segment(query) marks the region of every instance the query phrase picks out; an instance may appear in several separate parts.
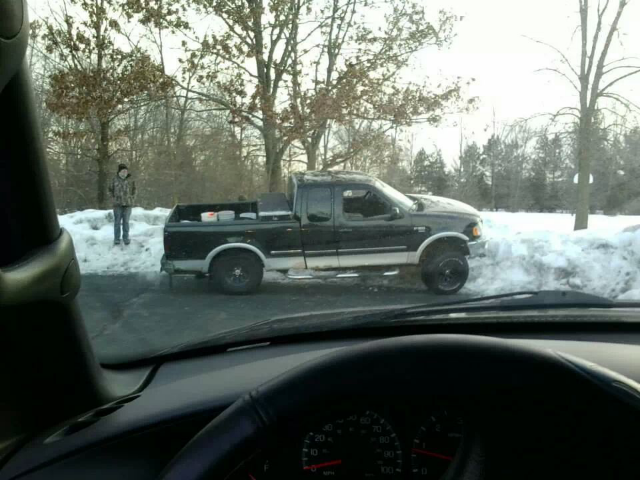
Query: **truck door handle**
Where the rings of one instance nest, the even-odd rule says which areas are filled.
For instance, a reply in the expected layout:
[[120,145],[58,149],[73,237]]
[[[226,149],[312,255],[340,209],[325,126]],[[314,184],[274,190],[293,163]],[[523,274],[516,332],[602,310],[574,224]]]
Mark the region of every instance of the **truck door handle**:
[[347,233],[348,232],[352,232],[352,229],[348,228],[343,228],[339,229],[339,232]]

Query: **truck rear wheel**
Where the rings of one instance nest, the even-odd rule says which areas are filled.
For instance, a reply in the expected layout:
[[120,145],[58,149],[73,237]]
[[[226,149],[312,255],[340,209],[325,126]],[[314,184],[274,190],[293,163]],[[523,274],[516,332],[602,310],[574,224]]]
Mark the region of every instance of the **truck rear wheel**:
[[259,259],[254,255],[250,253],[231,253],[214,260],[210,268],[210,277],[216,287],[226,294],[239,295],[248,294],[257,290],[261,283],[263,278],[263,266]]
[[437,254],[432,258],[423,260],[421,275],[423,281],[428,288],[435,293],[444,295],[457,293],[465,284],[468,278],[469,272],[469,266],[466,258],[461,252],[448,250]]

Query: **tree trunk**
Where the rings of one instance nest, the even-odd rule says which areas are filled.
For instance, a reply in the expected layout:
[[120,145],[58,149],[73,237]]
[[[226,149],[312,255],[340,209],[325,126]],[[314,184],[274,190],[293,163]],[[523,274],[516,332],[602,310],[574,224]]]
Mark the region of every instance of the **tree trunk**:
[[577,199],[576,214],[574,226],[574,230],[587,229],[588,225],[590,190],[590,184],[589,184],[591,165],[590,145],[591,133],[591,122],[587,119],[581,121],[581,125],[579,130],[578,143],[578,180]]
[[268,186],[269,192],[277,192],[282,191],[282,158],[274,158],[269,177],[269,181]]
[[100,160],[98,160],[98,175],[97,179],[98,185],[97,184],[98,189],[97,202],[98,200],[99,209],[107,209],[106,195],[107,173],[106,165]]
[[263,121],[264,127],[262,133],[264,142],[265,156],[265,163],[267,182],[267,187],[269,192],[276,192],[280,190],[280,178],[282,174],[282,156],[278,155],[278,142],[276,128],[271,122]]
[[100,120],[100,136],[98,148],[97,165],[98,163],[97,192],[97,201],[100,209],[106,209],[107,207],[106,195],[107,179],[107,168],[109,160],[109,122],[106,120]]
[[[315,132],[311,136],[309,140],[303,143],[307,158],[307,170],[312,171],[317,170],[318,162],[318,152],[322,141],[326,136],[329,123],[326,119]],[[326,152],[325,154],[325,164],[326,162]],[[328,148],[326,144],[324,148]]]
[[307,170],[312,171],[317,170],[317,148],[315,148],[307,142],[305,142],[304,146],[307,158]]
[[328,124],[327,128],[324,133],[323,138],[323,164],[326,164],[328,160],[328,153],[330,140],[331,130],[331,124]]

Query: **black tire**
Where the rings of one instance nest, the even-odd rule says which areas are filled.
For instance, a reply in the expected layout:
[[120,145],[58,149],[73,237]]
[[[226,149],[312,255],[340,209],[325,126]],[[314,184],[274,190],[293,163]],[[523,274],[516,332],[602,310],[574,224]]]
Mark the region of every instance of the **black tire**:
[[213,261],[210,270],[210,277],[215,286],[225,294],[238,295],[250,294],[257,290],[261,283],[263,278],[263,266],[259,259],[254,255],[250,253],[234,253],[225,255]]
[[445,251],[437,254],[432,258],[427,258],[423,261],[421,274],[423,282],[432,292],[442,295],[448,295],[457,293],[465,284],[468,278],[469,272],[469,266],[465,255],[457,251]]

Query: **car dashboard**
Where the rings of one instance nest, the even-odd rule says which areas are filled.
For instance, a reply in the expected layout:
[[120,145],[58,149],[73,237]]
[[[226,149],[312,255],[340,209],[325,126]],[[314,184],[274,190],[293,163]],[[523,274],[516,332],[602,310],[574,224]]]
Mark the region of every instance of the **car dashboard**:
[[229,477],[234,480],[256,480],[281,478],[302,479],[325,478],[435,479],[456,477],[463,471],[481,471],[482,445],[474,431],[473,422],[453,400],[433,399],[428,403],[420,400],[407,403],[379,404],[360,402],[351,409],[345,404],[319,414],[293,429],[287,437],[281,434],[275,446],[259,450]]
[[[305,420],[285,426],[231,474],[231,480],[339,478],[361,479],[531,478],[552,476],[549,467],[561,464],[568,468],[574,462],[593,461],[593,471],[615,479],[621,471],[627,472],[640,438],[640,422],[635,408],[609,403],[611,399],[573,399],[567,404],[555,402],[552,392],[540,392],[539,396],[521,398],[513,396],[507,387],[489,400],[473,396],[441,397],[401,396],[380,385],[380,394],[373,398],[356,398],[309,413]],[[195,434],[243,394],[303,363],[374,338],[350,338],[297,343],[261,344],[210,355],[172,361],[119,373],[148,378],[148,385],[138,394],[79,416],[30,440],[8,459],[0,471],[0,480],[110,479],[122,477],[132,480],[155,479]],[[640,382],[640,339],[637,333],[548,333],[514,334],[507,331],[494,335],[534,347],[558,351],[585,359]],[[416,367],[446,369],[446,365],[425,365]],[[529,470],[520,470],[524,458]]]

